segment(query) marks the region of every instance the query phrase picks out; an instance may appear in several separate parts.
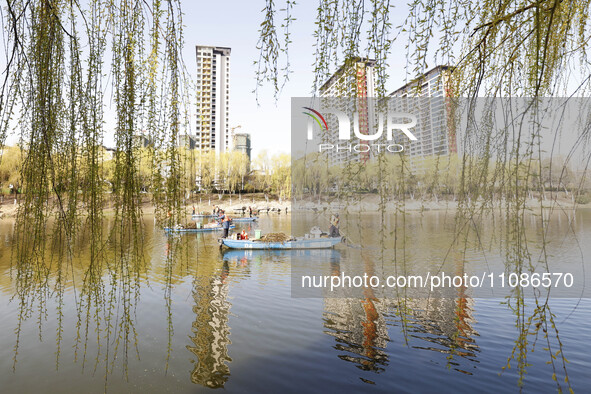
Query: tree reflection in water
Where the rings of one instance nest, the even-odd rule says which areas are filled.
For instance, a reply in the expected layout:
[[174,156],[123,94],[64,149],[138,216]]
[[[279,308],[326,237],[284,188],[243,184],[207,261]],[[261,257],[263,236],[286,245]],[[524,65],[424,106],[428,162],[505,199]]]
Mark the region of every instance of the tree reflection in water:
[[[203,240],[192,236],[168,237],[165,242],[161,264],[151,267],[153,234],[137,227],[134,238],[129,228],[123,229],[129,232],[124,243],[113,233],[122,229],[109,222],[102,231],[112,236],[100,245],[98,232],[81,232],[71,247],[78,253],[67,255],[69,246],[65,239],[54,236],[51,243],[37,249],[20,248],[13,261],[11,269],[12,278],[11,283],[15,290],[13,298],[18,304],[18,310],[13,365],[16,371],[23,326],[29,320],[36,319],[39,340],[43,340],[46,323],[56,321],[56,371],[59,367],[66,322],[75,322],[74,362],[79,362],[83,372],[90,366],[92,374],[103,372],[107,391],[110,376],[118,370],[128,377],[130,356],[140,360],[137,310],[142,288],[146,291],[150,280],[161,282],[163,301],[166,313],[167,350],[165,372],[168,370],[174,332],[172,300],[175,283],[181,278],[192,276],[195,320],[189,337],[194,346],[185,346],[196,357],[190,379],[193,383],[214,388],[223,387],[230,375],[228,350],[230,330],[228,324],[230,304],[227,300],[229,265],[225,261],[220,271],[217,247],[204,246]],[[25,244],[27,233],[23,232],[17,241]],[[142,221],[142,227],[147,226],[147,221]],[[161,231],[154,226],[155,233]]]
[[[88,220],[89,228],[79,232],[75,239],[70,239],[62,227],[55,226],[50,237],[37,238],[39,233],[23,231],[17,227],[14,242],[14,249],[11,269],[12,281],[15,291],[13,298],[18,301],[18,313],[13,368],[17,365],[23,323],[36,316],[38,335],[42,341],[44,324],[56,315],[56,369],[59,368],[63,337],[67,313],[69,321],[75,321],[74,361],[80,361],[83,372],[91,359],[91,367],[94,373],[102,366],[104,372],[106,389],[109,376],[116,367],[121,367],[127,377],[130,353],[139,358],[136,308],[139,302],[141,283],[147,269],[145,262],[151,258],[149,249],[144,250],[139,247],[144,242],[142,226],[120,218],[105,224]],[[35,246],[31,248],[26,247],[27,242]],[[50,309],[55,304],[55,311]]]
[[[287,264],[272,264],[287,261],[286,256],[295,257],[335,277],[357,265],[369,275],[386,273],[382,262],[394,262],[387,271],[407,274],[405,263],[425,260],[421,255],[411,255],[412,244],[401,245],[403,226],[395,226],[399,233],[393,248],[391,233],[384,234],[383,241],[390,251],[359,250],[359,259],[353,248],[324,251],[262,253],[231,251],[220,254],[216,244],[212,245],[211,239],[191,236],[167,237],[161,249],[153,249],[151,231],[144,231],[143,249],[139,252],[135,243],[109,243],[91,260],[87,237],[81,237],[72,245],[79,253],[70,260],[59,260],[64,254],[64,243],[55,241],[31,264],[13,261],[12,278],[19,309],[15,351],[15,368],[21,339],[21,325],[27,320],[37,320],[39,337],[45,334],[45,321],[56,320],[56,368],[63,350],[63,335],[69,321],[76,322],[74,355],[81,367],[105,376],[105,388],[115,372],[122,371],[126,374],[133,359],[139,357],[138,310],[140,291],[147,292],[148,279],[159,282],[163,291],[160,295],[168,320],[163,326],[168,336],[167,364],[171,357],[178,314],[173,317],[173,299],[176,283],[183,278],[191,289],[186,307],[192,307],[191,328],[177,337],[187,339],[180,347],[182,354],[190,354],[194,362],[183,378],[197,385],[213,388],[227,387],[230,380],[230,294],[237,279],[250,276],[253,270],[281,268],[279,276],[289,276]],[[415,298],[400,288],[394,295],[386,295],[377,289],[365,288],[357,296],[324,297],[322,314],[324,330],[338,358],[376,376],[394,368],[396,347],[415,350],[418,358],[427,351],[453,371],[471,375],[481,360],[474,315],[474,300],[467,288],[456,288],[450,293]],[[533,308],[526,308],[523,293],[516,289],[506,300],[514,312],[517,331],[514,350],[508,362],[516,360],[520,379],[527,371],[529,352],[536,342],[551,350],[559,381],[568,378],[566,364],[562,366],[562,346],[550,307],[540,294]],[[526,235],[530,238],[537,228],[522,225],[513,235],[499,238],[507,241],[502,250],[507,260],[517,264],[510,270],[517,270],[519,262],[528,260],[516,254],[524,248]],[[445,271],[461,276],[465,271],[465,244],[474,243],[474,229],[465,232],[459,231]],[[373,383],[365,372],[358,377],[366,383]],[[523,241],[520,247],[511,246],[520,236]],[[551,230],[561,234],[563,229],[559,226]],[[281,329],[273,333],[283,340]],[[346,364],[338,362],[335,369],[343,368]],[[378,227],[389,229],[384,225],[378,220]],[[442,237],[439,242],[446,243],[449,238]],[[359,226],[361,234],[367,230]]]

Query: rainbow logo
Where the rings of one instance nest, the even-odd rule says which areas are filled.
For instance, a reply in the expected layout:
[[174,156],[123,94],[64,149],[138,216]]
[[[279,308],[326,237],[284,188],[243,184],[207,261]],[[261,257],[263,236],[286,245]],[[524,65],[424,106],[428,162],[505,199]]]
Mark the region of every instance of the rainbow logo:
[[327,123],[323,116],[317,111],[311,108],[307,107],[302,107],[305,109],[311,112],[302,112],[305,114],[309,116],[315,120],[318,124],[322,131],[322,127],[321,120],[324,125],[324,127],[328,132],[328,128]]

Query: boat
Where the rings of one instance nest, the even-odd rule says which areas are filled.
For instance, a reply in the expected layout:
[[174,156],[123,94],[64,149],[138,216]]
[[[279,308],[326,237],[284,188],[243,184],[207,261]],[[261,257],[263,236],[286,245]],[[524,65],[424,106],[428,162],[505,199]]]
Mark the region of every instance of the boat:
[[192,217],[193,219],[200,218],[206,218],[215,217],[219,217],[219,215],[209,214],[193,214]]
[[231,218],[231,221],[234,222],[253,222],[258,220],[258,217],[254,216],[252,217],[247,217]]
[[219,241],[221,245],[233,249],[256,250],[262,250],[266,249],[277,250],[282,249],[286,250],[303,249],[327,249],[333,247],[342,241],[342,237],[335,237],[331,238],[327,237],[322,237],[318,238],[298,238],[281,242],[266,242],[255,240],[245,240],[221,239]]
[[[223,230],[223,226],[215,226],[217,227],[199,228],[172,228],[168,227],[164,228],[165,232],[170,233],[192,233],[209,232],[214,231]],[[229,229],[231,229],[236,227],[234,225],[230,225]]]
[[272,249],[233,249],[225,248],[221,250],[223,260],[230,261],[240,260],[245,258],[249,260],[256,260],[265,259],[275,261],[284,261],[285,258],[301,257],[305,259],[322,259],[325,261],[339,261],[341,256],[339,250],[334,248],[322,249],[296,249],[292,250]]

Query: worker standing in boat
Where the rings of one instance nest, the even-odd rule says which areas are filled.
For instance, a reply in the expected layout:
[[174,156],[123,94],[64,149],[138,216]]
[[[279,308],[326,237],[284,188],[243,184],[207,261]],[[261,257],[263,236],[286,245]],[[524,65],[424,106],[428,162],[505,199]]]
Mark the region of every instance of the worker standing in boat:
[[221,219],[222,221],[223,234],[223,238],[227,238],[230,226],[230,222],[231,220],[229,216],[223,211],[222,212],[221,211],[222,215]]
[[333,214],[330,220],[330,224],[329,236],[332,238],[338,237],[340,236],[339,227],[339,214],[337,213]]

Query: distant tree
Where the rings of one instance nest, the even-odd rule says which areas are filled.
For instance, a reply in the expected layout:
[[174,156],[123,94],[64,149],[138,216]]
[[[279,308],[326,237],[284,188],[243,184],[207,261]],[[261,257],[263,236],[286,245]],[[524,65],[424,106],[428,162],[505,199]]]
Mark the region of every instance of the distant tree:
[[0,183],[3,188],[8,188],[9,184],[15,185],[19,184],[20,176],[20,171],[22,164],[21,148],[7,146],[2,149],[2,152],[0,158]]

